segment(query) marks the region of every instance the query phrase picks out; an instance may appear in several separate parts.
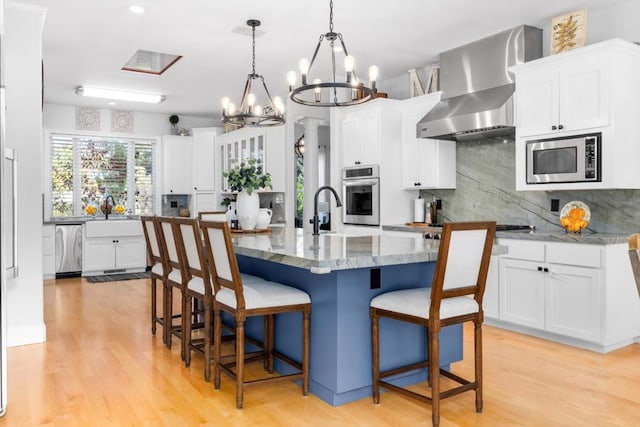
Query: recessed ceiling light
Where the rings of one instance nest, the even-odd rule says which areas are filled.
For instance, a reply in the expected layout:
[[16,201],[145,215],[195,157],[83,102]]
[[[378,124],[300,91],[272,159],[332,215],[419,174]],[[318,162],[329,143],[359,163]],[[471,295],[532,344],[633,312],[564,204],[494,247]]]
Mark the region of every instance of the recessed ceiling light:
[[132,5],[129,7],[129,11],[136,14],[141,14],[145,12],[145,10],[142,6],[136,5]]
[[143,93],[135,92],[102,88],[78,86],[75,91],[77,95],[92,97],[138,102],[149,103],[159,103],[165,101],[165,95]]
[[108,102],[108,105],[114,106],[118,104],[116,102],[110,101],[112,102]]

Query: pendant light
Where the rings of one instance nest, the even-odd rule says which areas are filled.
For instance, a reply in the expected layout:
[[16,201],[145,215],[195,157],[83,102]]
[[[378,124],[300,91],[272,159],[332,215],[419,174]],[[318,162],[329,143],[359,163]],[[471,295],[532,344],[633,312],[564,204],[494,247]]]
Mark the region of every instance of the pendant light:
[[[234,128],[240,128],[246,126],[275,126],[285,124],[284,113],[284,104],[281,98],[276,96],[272,99],[262,75],[257,74],[255,70],[255,28],[261,25],[261,21],[254,19],[249,19],[246,24],[252,28],[252,72],[248,75],[239,108],[226,97],[222,98],[223,115],[222,122]],[[253,90],[253,82],[259,80],[266,94],[267,105],[263,106],[256,104],[256,96]]]
[[[301,85],[296,88],[297,75],[295,71],[289,71],[287,77],[289,84],[290,98],[297,103],[309,106],[331,107],[336,106],[346,106],[364,103],[374,98],[376,91],[376,80],[378,76],[378,67],[372,65],[369,69],[369,86],[358,80],[354,67],[355,63],[354,57],[349,55],[341,33],[333,32],[333,0],[330,0],[329,32],[321,34],[311,60],[304,58],[299,61],[299,65],[301,77]],[[323,82],[317,78],[313,79],[312,83],[309,83],[309,75],[324,39],[329,42],[331,61],[331,81]],[[341,51],[344,55],[344,64],[345,76],[344,81],[336,81],[336,54]]]

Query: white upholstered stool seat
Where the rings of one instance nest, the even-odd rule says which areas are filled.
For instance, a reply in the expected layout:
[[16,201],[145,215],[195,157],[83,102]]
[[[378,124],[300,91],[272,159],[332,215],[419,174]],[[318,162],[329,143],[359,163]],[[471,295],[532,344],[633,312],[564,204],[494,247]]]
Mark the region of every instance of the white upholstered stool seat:
[[[301,304],[309,304],[311,301],[309,296],[306,292],[275,282],[267,281],[248,283],[243,282],[245,305],[245,309],[253,309]],[[236,301],[235,292],[228,288],[222,288],[215,296],[216,301],[236,309]]]
[[[376,297],[370,303],[371,307],[400,313],[425,319],[429,319],[429,308],[431,304],[431,288],[416,288],[403,290],[387,292]],[[444,319],[478,312],[479,307],[476,301],[470,296],[462,296],[458,297],[454,297],[443,300],[440,307],[440,319]]]

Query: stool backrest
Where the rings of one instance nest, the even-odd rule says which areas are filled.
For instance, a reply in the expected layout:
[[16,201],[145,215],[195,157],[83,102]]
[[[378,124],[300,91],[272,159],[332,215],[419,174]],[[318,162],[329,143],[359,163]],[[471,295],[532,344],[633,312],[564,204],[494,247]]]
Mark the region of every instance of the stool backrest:
[[162,238],[164,242],[166,253],[167,264],[170,269],[176,269],[180,271],[181,269],[180,261],[172,227],[173,218],[169,217],[158,217]]
[[202,211],[198,212],[198,220],[201,221],[226,221],[226,211]]
[[459,223],[445,223],[443,227],[431,294],[430,319],[439,319],[440,307],[442,299],[457,297],[471,294],[481,308],[492,248],[495,237],[495,222],[461,222]]
[[230,228],[227,222],[201,221],[200,224],[204,237],[208,263],[212,280],[216,294],[223,288],[227,288],[235,292],[236,299],[236,310],[243,310],[245,306],[245,302],[243,292],[243,287],[231,236]]
[[187,282],[194,277],[199,277],[204,281],[205,295],[210,295],[212,291],[210,283],[206,260],[202,243],[198,220],[189,218],[173,218],[173,232],[177,248],[184,279]]
[[159,235],[159,225],[155,216],[140,216],[146,243],[148,258],[150,265],[154,265],[158,263],[165,265],[165,261],[159,241],[162,238]]
[[640,234],[634,234],[629,237],[628,242],[628,251],[633,272],[635,281],[637,288],[639,296],[640,296],[640,238]]

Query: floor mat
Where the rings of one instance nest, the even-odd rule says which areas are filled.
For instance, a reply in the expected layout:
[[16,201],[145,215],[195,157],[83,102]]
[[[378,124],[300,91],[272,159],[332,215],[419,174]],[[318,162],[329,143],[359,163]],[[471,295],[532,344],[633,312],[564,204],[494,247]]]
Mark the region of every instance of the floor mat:
[[112,274],[108,275],[88,276],[85,277],[86,280],[91,283],[96,283],[107,282],[128,280],[139,279],[145,279],[150,277],[149,272],[142,272],[140,273],[134,273]]

